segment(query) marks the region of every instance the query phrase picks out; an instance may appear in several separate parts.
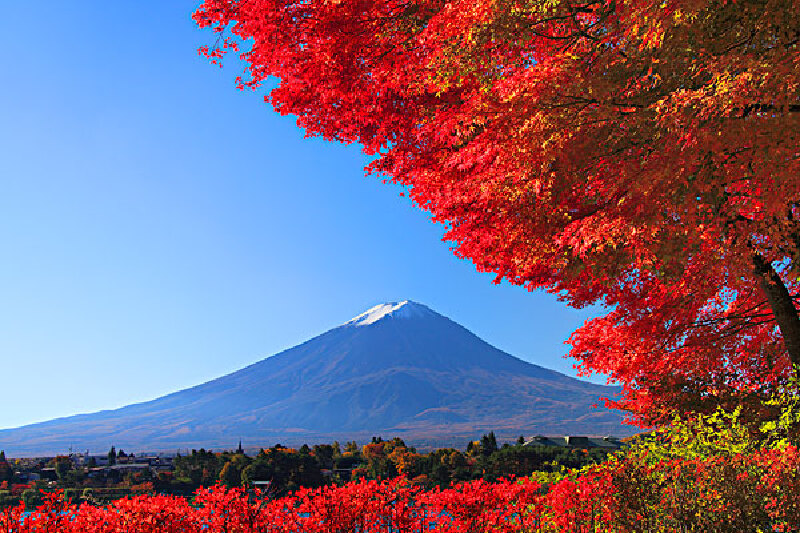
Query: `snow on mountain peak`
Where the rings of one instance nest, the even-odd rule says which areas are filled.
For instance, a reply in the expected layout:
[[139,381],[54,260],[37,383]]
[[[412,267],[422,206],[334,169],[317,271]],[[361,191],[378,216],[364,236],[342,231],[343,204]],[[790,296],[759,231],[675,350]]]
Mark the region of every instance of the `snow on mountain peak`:
[[360,314],[344,324],[350,326],[365,326],[373,324],[388,316],[395,318],[405,318],[420,317],[433,314],[433,312],[425,306],[408,300],[398,302],[392,302],[377,305]]

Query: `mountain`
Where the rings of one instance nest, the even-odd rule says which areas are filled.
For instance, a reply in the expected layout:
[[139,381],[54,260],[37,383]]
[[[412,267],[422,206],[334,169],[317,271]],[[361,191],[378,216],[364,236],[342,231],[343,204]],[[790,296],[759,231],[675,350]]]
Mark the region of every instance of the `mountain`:
[[150,401],[117,409],[67,417],[14,429],[0,430],[0,448],[11,456],[62,453],[70,447],[104,453],[111,445],[128,450],[175,450],[179,448],[233,448],[241,437],[247,447],[268,447],[278,442],[291,445],[324,441],[362,439],[372,435],[399,436],[418,445],[459,445],[493,429],[500,437],[536,434],[631,435],[635,429],[621,424],[622,414],[603,408],[593,408],[599,397],[615,395],[619,389],[587,383],[521,360],[495,348],[455,322],[418,303],[407,301],[378,305],[342,325],[290,349],[215,380]]

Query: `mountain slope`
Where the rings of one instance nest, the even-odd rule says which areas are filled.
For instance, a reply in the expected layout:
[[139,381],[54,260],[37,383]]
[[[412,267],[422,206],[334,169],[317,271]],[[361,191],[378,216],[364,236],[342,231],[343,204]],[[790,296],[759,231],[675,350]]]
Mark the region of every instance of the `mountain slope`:
[[523,361],[494,348],[458,324],[420,304],[408,301],[377,306],[348,322],[302,344],[223,377],[154,400],[113,410],[69,417],[0,432],[0,447],[12,455],[62,452],[69,446],[96,451],[106,451],[112,444],[127,449],[170,450],[180,447],[232,447],[239,438],[254,446],[356,437],[370,434],[401,435],[408,440],[471,437],[490,430],[513,436],[521,433],[632,434],[632,428],[620,425],[621,414],[604,409],[592,409],[599,397],[614,394],[617,389],[586,383]]

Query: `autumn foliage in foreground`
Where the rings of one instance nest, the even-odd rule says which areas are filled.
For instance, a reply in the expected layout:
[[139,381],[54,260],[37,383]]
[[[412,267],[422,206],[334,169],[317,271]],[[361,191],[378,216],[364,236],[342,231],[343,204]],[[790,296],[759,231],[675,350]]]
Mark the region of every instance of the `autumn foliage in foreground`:
[[665,460],[650,464],[646,457],[636,456],[613,460],[558,479],[521,479],[496,482],[474,481],[426,492],[401,478],[384,481],[364,481],[300,491],[287,497],[275,499],[249,495],[243,490],[218,486],[198,491],[193,503],[179,497],[150,495],[121,500],[103,508],[91,505],[69,506],[53,494],[32,514],[24,518],[22,505],[0,514],[0,533],[175,533],[182,532],[231,533],[324,533],[365,532],[421,533],[428,531],[452,533],[561,531],[565,532],[602,531],[628,532],[689,530],[705,532],[790,531],[800,530],[800,455],[794,446],[777,449],[698,460]]

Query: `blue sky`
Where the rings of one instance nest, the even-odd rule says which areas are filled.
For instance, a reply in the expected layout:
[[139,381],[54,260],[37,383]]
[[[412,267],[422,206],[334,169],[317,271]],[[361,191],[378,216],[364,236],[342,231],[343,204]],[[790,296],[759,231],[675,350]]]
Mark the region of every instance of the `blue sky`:
[[258,93],[237,91],[233,82],[241,67],[231,62],[222,71],[197,55],[197,47],[213,42],[213,34],[196,29],[190,17],[197,1],[105,2],[86,0],[73,3],[38,1],[5,4],[0,45],[5,52],[0,97],[0,245],[0,361],[4,370],[0,393],[0,428],[142,401],[222,375],[311,338],[380,302],[412,299],[426,304],[515,356],[574,376],[573,361],[562,359],[570,332],[599,310],[572,311],[552,295],[491,283],[493,276],[477,273],[471,263],[455,259],[430,217],[399,196],[400,189],[363,174],[366,160],[356,145],[347,147],[304,137],[292,118],[277,116]]

